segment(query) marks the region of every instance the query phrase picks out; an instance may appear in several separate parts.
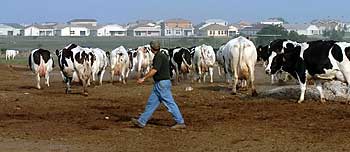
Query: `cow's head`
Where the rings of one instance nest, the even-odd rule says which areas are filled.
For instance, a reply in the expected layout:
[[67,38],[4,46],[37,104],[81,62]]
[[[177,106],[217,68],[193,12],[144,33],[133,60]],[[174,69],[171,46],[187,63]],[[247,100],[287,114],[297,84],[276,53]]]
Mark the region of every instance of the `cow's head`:
[[[278,71],[282,69],[285,71],[290,71],[290,70],[295,68],[295,65],[297,61],[300,57],[300,53],[302,48],[301,44],[296,42],[290,41],[284,41],[282,44],[282,49],[281,47],[273,47],[276,48],[281,48],[276,51],[273,51],[269,57],[267,66],[265,70],[267,74],[274,74]],[[304,46],[307,47],[309,46]]]
[[182,56],[183,60],[187,66],[191,66],[192,64],[192,58],[190,50],[186,49],[187,48],[182,48],[182,53],[183,51]]
[[260,61],[267,61],[272,52],[269,50],[269,45],[264,46],[260,45],[257,47],[257,60]]

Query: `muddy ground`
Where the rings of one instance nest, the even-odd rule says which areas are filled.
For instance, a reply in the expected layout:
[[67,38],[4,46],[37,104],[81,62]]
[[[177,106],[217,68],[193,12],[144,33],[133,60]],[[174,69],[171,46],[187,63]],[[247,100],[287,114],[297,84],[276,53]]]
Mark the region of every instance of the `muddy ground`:
[[[51,86],[38,90],[34,88],[34,76],[25,65],[16,65],[0,64],[0,135],[0,151],[12,152],[25,151],[35,152],[42,151],[52,151],[56,152],[75,151],[79,152],[96,151],[106,152],[113,151],[248,151],[256,152],[263,151],[350,151],[350,105],[340,102],[328,102],[324,104],[319,103],[317,99],[307,97],[303,104],[296,104],[297,97],[291,96],[284,97],[265,96],[251,97],[247,91],[242,91],[237,95],[231,95],[225,83],[217,76],[214,84],[193,84],[194,91],[185,91],[186,83],[173,86],[173,95],[179,105],[188,128],[184,130],[172,130],[168,128],[175,123],[166,109],[162,106],[155,112],[148,125],[144,129],[134,128],[129,119],[138,116],[143,110],[153,82],[149,80],[143,85],[137,85],[135,80],[129,80],[127,85],[119,83],[110,84],[106,75],[103,86],[89,87],[89,97],[80,96],[81,86],[73,86],[73,93],[68,95],[64,94],[64,84],[56,66],[51,76]],[[257,65],[256,82],[258,93],[266,91],[278,85],[271,85],[269,79],[262,71],[261,65]]]

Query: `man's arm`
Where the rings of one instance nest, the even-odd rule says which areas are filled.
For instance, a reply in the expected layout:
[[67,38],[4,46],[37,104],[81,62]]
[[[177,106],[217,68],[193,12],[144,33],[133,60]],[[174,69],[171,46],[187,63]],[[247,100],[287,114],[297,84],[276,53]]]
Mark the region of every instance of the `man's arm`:
[[156,74],[157,70],[153,68],[142,78],[138,79],[137,83],[141,84],[142,83],[146,80],[145,79],[152,77]]

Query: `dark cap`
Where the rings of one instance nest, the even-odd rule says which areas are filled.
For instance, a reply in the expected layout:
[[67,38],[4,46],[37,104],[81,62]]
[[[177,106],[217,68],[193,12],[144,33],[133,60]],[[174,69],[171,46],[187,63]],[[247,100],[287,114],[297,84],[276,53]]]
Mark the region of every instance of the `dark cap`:
[[154,40],[150,42],[150,45],[153,50],[158,51],[160,50],[160,42],[156,40]]

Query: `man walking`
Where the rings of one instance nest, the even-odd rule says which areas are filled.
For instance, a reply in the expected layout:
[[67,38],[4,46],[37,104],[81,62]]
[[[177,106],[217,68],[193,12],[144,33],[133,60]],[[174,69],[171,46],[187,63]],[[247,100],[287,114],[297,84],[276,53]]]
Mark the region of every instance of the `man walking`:
[[161,101],[165,105],[168,110],[172,115],[176,123],[175,125],[170,128],[175,129],[182,129],[186,128],[182,115],[178,107],[173,98],[171,91],[171,85],[169,67],[169,62],[167,56],[159,51],[160,49],[160,43],[157,41],[150,42],[151,50],[155,55],[153,61],[153,66],[151,70],[142,78],[138,79],[137,83],[141,84],[148,78],[153,77],[154,81],[154,85],[150,96],[146,105],[145,110],[138,119],[132,118],[131,120],[134,125],[141,128],[145,127],[147,122],[151,117],[153,113],[158,107]]

